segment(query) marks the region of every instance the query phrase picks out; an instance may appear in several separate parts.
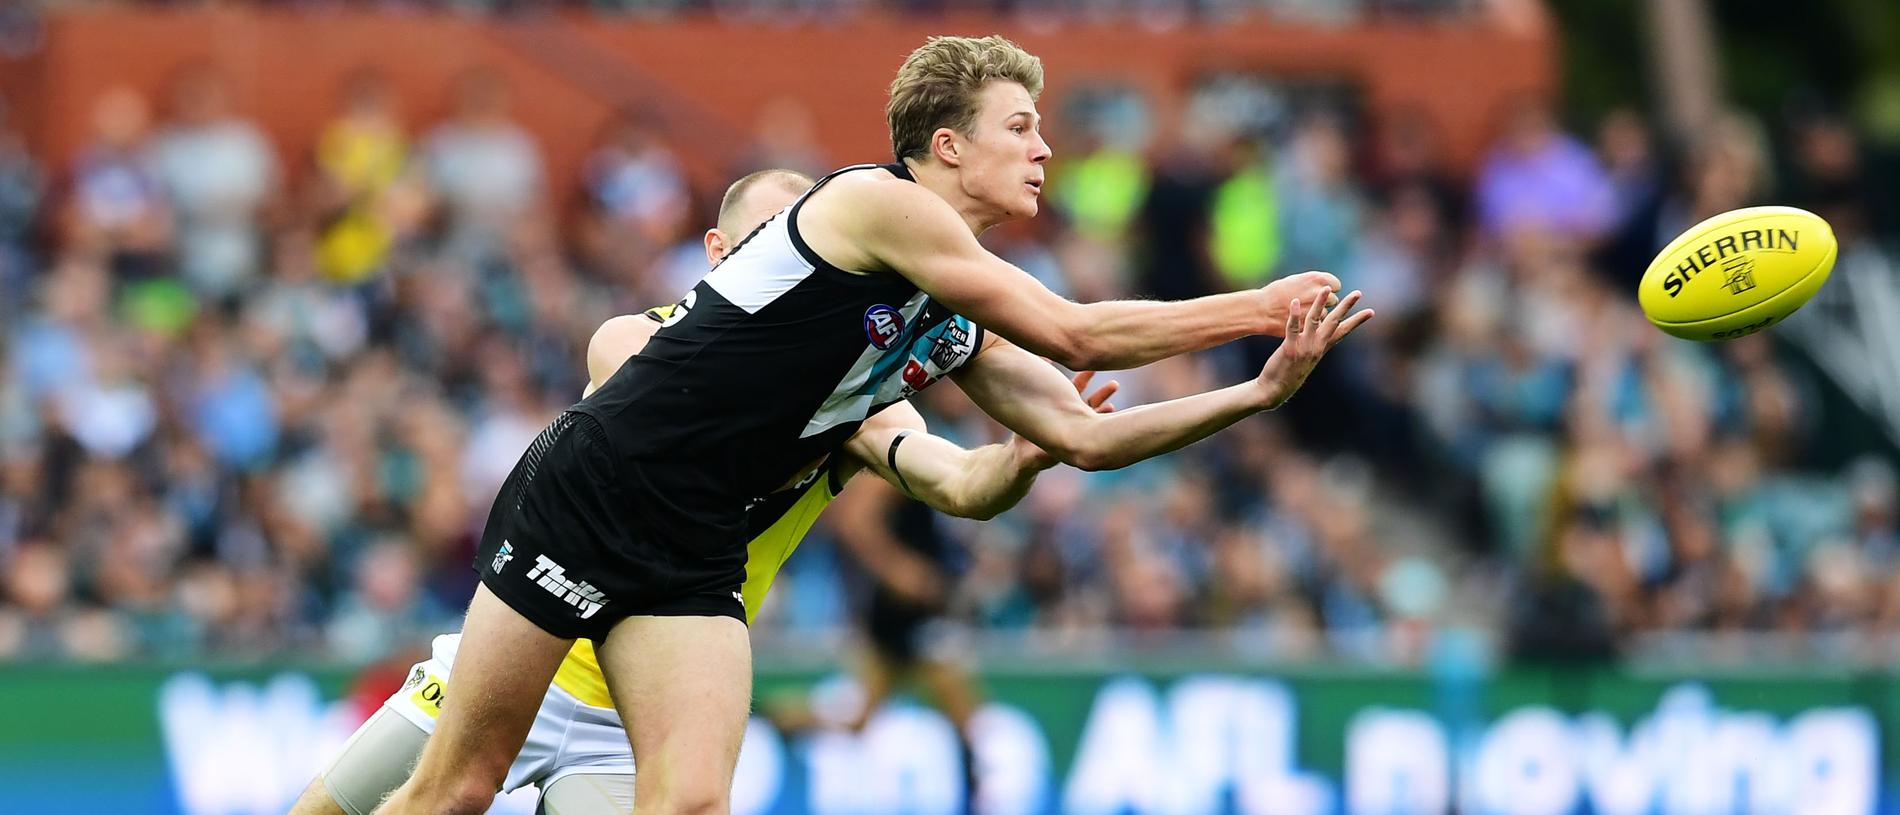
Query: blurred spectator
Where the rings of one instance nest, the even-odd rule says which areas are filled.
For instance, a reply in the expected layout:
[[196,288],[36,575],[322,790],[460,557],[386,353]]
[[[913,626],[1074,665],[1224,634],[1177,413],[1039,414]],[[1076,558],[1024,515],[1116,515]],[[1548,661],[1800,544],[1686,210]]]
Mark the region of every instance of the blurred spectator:
[[1794,173],[1791,178],[1788,203],[1812,211],[1827,220],[1843,243],[1858,242],[1867,236],[1878,219],[1858,139],[1846,121],[1834,116],[1818,115],[1797,124],[1792,135]]
[[1614,286],[1632,293],[1651,259],[1669,237],[1658,233],[1657,222],[1667,189],[1667,170],[1648,123],[1633,111],[1621,108],[1607,115],[1598,127],[1598,150],[1608,177],[1614,201],[1610,232],[1597,259],[1598,271]]
[[1853,534],[1857,544],[1871,556],[1881,570],[1890,571],[1900,567],[1900,481],[1891,462],[1870,456],[1855,462],[1848,474],[1854,509]]
[[147,382],[133,366],[134,355],[119,347],[119,338],[102,338],[91,358],[90,374],[60,391],[55,408],[60,427],[93,459],[117,459],[127,457],[147,442],[157,425],[157,406]]
[[1738,114],[1727,114],[1690,146],[1685,179],[1666,201],[1659,225],[1659,246],[1694,224],[1719,213],[1754,204],[1768,186],[1766,149],[1759,126]]
[[1326,115],[1316,115],[1303,122],[1293,136],[1276,176],[1279,204],[1280,232],[1283,243],[1279,262],[1283,274],[1313,269],[1328,270],[1344,275],[1354,268],[1353,245],[1362,228],[1362,201],[1350,174],[1351,147],[1341,123]]
[[589,158],[585,172],[590,203],[603,217],[649,241],[660,245],[678,236],[690,210],[690,195],[680,160],[661,134],[659,123],[640,113],[624,110],[607,124],[600,144]]
[[30,239],[38,223],[46,181],[39,163],[27,150],[22,136],[12,124],[4,104],[0,104],[0,317],[10,317],[28,271]]
[[60,641],[60,628],[73,609],[67,603],[71,590],[71,578],[68,558],[59,547],[44,541],[34,541],[19,546],[6,561],[4,588],[8,606],[0,611],[0,653],[12,658],[43,657],[60,654],[65,650]]
[[1421,189],[1431,197],[1436,208],[1447,219],[1446,228],[1456,233],[1464,224],[1466,202],[1465,189],[1446,167],[1438,134],[1430,120],[1417,111],[1406,111],[1397,115],[1378,130],[1373,152],[1370,182],[1383,198],[1392,198],[1397,189],[1409,187]]
[[343,283],[358,282],[383,269],[395,244],[416,224],[419,191],[407,182],[409,141],[396,117],[394,97],[385,76],[369,71],[352,76],[346,88],[342,115],[325,128],[317,145],[316,164],[318,173],[315,187],[322,228],[317,247],[318,265],[326,278]]
[[67,244],[75,250],[106,255],[117,278],[133,280],[149,279],[164,272],[172,238],[170,207],[146,141],[150,115],[147,100],[133,89],[121,88],[107,92],[94,104],[91,142],[80,151],[72,171],[71,190],[64,217]]
[[233,111],[228,79],[211,67],[186,68],[172,83],[172,119],[159,134],[152,147],[154,170],[177,216],[177,254],[180,272],[199,294],[220,299],[233,295],[260,272],[263,264],[262,240],[259,230],[278,183],[275,155],[262,133]]
[[1076,145],[1076,157],[1065,162],[1061,168],[1062,185],[1052,187],[1054,203],[1082,235],[1098,241],[1117,242],[1123,239],[1139,207],[1148,194],[1150,179],[1147,165],[1133,149],[1101,134],[1095,137],[1093,150],[1086,144]]
[[1337,271],[1345,288],[1378,293],[1380,320],[1376,330],[1385,331],[1430,304],[1432,293],[1450,273],[1451,237],[1446,215],[1438,209],[1437,200],[1426,186],[1413,184],[1393,188],[1383,208],[1370,208],[1365,226],[1350,237],[1356,241],[1349,264],[1322,268]]
[[[1151,168],[1147,194],[1134,216],[1138,239],[1133,248],[1140,294],[1166,299],[1186,299],[1227,289],[1218,279],[1210,251],[1211,209],[1215,191],[1222,179],[1214,148],[1208,142],[1212,134],[1163,123],[1162,134],[1173,142],[1164,142]],[[1058,191],[1063,183],[1059,176],[1051,182]]]
[[332,651],[343,658],[358,662],[377,661],[453,625],[453,615],[434,605],[426,594],[419,590],[420,577],[415,550],[401,539],[389,539],[374,543],[358,562],[352,591],[346,594],[326,633]]
[[591,218],[589,237],[595,246],[596,262],[602,264],[610,279],[638,298],[638,302],[655,304],[675,301],[707,273],[705,254],[697,232],[687,224],[695,213],[683,165],[663,136],[658,122],[634,111],[623,111],[607,124],[601,144],[590,154],[584,173]]
[[816,179],[836,168],[818,139],[816,118],[809,106],[794,97],[785,96],[772,99],[761,107],[754,129],[754,149],[740,167],[733,168],[729,175],[735,179],[760,169],[773,168],[792,169]]
[[455,85],[452,115],[431,133],[424,148],[428,182],[440,197],[446,226],[445,245],[453,256],[468,264],[498,260],[505,254],[510,241],[523,233],[540,230],[546,193],[541,156],[531,136],[511,119],[508,91],[499,74],[482,68],[460,76]]
[[1619,564],[1620,552],[1607,518],[1595,507],[1583,507],[1565,521],[1541,560],[1533,565],[1514,590],[1506,630],[1509,656],[1519,661],[1553,663],[1601,663],[1616,656],[1621,621],[1614,598],[1625,581]]
[[1663,169],[1648,125],[1635,111],[1620,109],[1608,114],[1598,128],[1599,151],[1613,196],[1612,223],[1620,228],[1641,217],[1645,211],[1653,207],[1663,191]]
[[1262,143],[1246,136],[1233,136],[1226,143],[1220,163],[1225,176],[1212,195],[1208,241],[1213,264],[1228,290],[1258,287],[1269,281],[1278,268],[1283,252],[1279,197],[1273,182],[1271,166]]
[[528,386],[528,376],[520,353],[500,338],[492,336],[485,341],[483,379],[485,398],[473,409],[469,438],[463,452],[462,486],[468,495],[479,498],[484,504],[496,493],[521,454],[553,417],[540,408]]
[[1600,163],[1585,145],[1558,129],[1554,114],[1542,100],[1524,100],[1508,112],[1503,138],[1483,163],[1473,195],[1479,224],[1489,239],[1510,239],[1525,231],[1540,231],[1575,239],[1594,239],[1614,224],[1614,193]]
[[200,323],[188,341],[193,358],[174,387],[178,407],[199,441],[223,469],[242,472],[266,466],[277,442],[278,430],[274,397],[260,373],[214,318]]

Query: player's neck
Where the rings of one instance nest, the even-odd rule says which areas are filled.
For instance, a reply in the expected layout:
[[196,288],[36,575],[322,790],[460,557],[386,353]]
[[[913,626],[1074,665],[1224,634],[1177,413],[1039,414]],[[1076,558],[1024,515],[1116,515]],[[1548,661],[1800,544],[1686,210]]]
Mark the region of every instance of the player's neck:
[[956,169],[937,162],[922,162],[906,159],[905,164],[918,184],[938,195],[951,205],[974,234],[980,237],[990,229],[1009,219],[1007,214],[971,196],[964,189]]

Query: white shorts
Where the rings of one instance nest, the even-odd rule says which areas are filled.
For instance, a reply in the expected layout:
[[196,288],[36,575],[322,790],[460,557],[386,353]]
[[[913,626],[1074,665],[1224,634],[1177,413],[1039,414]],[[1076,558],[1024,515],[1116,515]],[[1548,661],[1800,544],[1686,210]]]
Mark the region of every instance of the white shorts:
[[[581,773],[633,775],[634,767],[629,740],[615,709],[587,705],[557,686],[549,685],[526,741],[508,772],[503,789],[507,793],[532,783],[544,790],[559,778]],[[444,693],[450,686],[450,671],[461,634],[440,635],[433,640],[431,658],[412,667],[405,684],[382,705],[432,735]]]

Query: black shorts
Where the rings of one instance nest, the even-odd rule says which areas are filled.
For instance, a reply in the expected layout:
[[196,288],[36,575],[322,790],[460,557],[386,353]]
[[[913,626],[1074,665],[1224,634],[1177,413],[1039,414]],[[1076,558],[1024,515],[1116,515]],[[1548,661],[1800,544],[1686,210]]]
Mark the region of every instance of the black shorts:
[[926,635],[928,627],[941,616],[939,612],[893,596],[880,588],[874,590],[866,612],[865,627],[871,647],[884,659],[898,667],[911,667],[927,656]]
[[641,503],[629,481],[628,464],[616,456],[596,418],[572,411],[564,413],[538,436],[505,481],[490,512],[474,562],[482,583],[511,607],[544,630],[559,637],[601,640],[616,622],[630,616],[728,616],[744,621],[745,545],[690,545],[662,540],[640,516]]

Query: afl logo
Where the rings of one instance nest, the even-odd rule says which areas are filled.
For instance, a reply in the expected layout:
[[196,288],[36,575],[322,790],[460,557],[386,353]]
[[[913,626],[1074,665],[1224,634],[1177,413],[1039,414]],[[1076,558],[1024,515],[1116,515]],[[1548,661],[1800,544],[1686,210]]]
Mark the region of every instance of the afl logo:
[[871,307],[864,313],[864,328],[868,341],[879,350],[887,350],[898,340],[904,329],[904,317],[899,311],[887,305],[879,304]]

